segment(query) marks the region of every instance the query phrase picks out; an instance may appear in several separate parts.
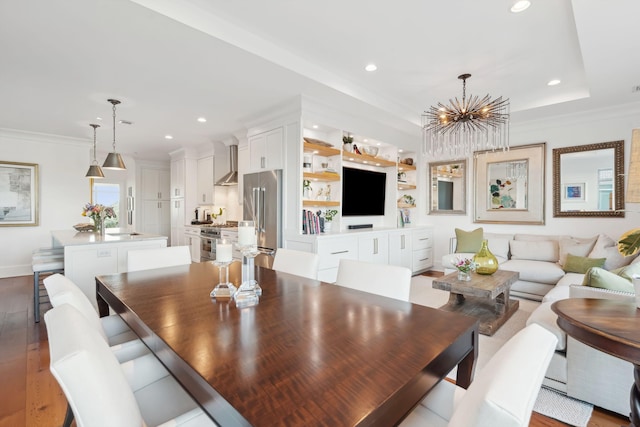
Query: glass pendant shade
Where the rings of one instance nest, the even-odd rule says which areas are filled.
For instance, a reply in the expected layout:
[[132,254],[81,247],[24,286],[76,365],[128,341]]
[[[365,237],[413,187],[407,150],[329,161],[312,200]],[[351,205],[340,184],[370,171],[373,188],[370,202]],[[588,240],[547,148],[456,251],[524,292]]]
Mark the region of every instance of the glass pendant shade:
[[473,260],[476,265],[476,273],[483,275],[490,275],[494,273],[498,270],[498,261],[496,257],[492,254],[488,247],[488,240],[483,240],[481,248],[477,254],[475,255]]
[[97,179],[105,178],[102,170],[98,164],[96,158],[96,128],[101,126],[96,124],[89,124],[93,129],[94,134],[93,145],[93,161],[89,168],[88,172],[86,173],[85,177]]
[[107,99],[112,104],[113,116],[113,151],[108,154],[104,162],[102,167],[106,169],[121,170],[125,170],[126,168],[125,164],[120,154],[116,152],[116,139],[115,135],[116,113],[116,107],[121,101],[114,99]]

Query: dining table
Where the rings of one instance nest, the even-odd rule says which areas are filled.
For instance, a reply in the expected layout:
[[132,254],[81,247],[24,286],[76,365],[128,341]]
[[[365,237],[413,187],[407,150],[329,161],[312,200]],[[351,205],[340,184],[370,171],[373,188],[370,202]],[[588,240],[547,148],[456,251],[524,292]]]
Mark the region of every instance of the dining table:
[[[478,321],[474,318],[260,267],[255,267],[255,277],[263,291],[256,305],[238,309],[232,299],[210,298],[210,292],[219,282],[219,268],[209,261],[189,265],[96,276],[96,299],[101,317],[113,312],[119,314],[177,380],[217,424],[223,426],[390,426],[398,424],[435,386],[457,367],[456,383],[465,389],[471,384],[478,352]],[[238,287],[242,281],[241,262],[229,265],[229,281]]]

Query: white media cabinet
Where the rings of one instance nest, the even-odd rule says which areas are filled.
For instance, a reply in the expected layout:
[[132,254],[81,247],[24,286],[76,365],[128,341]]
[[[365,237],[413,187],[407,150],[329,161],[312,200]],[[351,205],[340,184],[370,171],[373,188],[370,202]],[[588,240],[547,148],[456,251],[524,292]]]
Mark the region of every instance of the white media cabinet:
[[400,228],[371,228],[350,230],[337,233],[306,235],[298,235],[285,237],[285,247],[292,249],[316,253],[320,255],[318,279],[330,283],[335,282],[340,259],[353,259],[372,262],[404,266],[411,269],[414,275],[425,271],[433,266],[433,228],[426,226],[417,226]]

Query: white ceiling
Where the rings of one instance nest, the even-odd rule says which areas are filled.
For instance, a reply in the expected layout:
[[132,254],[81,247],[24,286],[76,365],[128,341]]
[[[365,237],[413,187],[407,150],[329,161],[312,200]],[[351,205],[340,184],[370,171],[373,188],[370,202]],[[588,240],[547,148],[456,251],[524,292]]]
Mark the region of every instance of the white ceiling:
[[[330,104],[355,109],[368,115],[386,114],[389,123],[419,136],[420,113],[432,104],[462,95],[458,74],[470,73],[474,76],[467,81],[467,94],[509,97],[513,120],[537,119],[546,115],[640,102],[640,93],[632,93],[633,86],[640,86],[640,27],[636,22],[640,13],[639,0],[531,0],[532,6],[521,14],[509,13],[510,0],[405,0],[401,2],[354,0],[347,1],[253,0],[0,0],[0,127],[92,140],[90,124],[103,117],[98,135],[101,151],[108,151],[113,136],[109,98],[120,99],[116,117],[133,122],[133,126],[116,125],[118,151],[143,159],[168,159],[167,153],[182,146],[197,146],[244,133],[249,122],[272,107],[302,94]],[[373,61],[379,70],[368,74],[363,67]],[[552,88],[545,84],[554,77],[563,81]],[[209,120],[204,125],[195,120],[202,116]]]

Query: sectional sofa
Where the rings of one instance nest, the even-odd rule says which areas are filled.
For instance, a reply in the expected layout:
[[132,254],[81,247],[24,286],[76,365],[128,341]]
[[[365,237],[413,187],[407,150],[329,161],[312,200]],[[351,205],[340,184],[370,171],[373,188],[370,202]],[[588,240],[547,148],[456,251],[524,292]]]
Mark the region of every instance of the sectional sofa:
[[[556,324],[557,317],[551,309],[551,304],[557,300],[574,297],[620,299],[635,301],[634,292],[605,289],[583,285],[598,269],[589,270],[588,265],[580,265],[598,260],[604,270],[640,270],[640,257],[622,257],[618,252],[615,240],[603,234],[588,238],[581,238],[563,235],[504,234],[484,233],[483,237],[488,240],[488,246],[498,260],[501,269],[519,272],[520,278],[512,287],[511,295],[536,300],[541,302],[528,319],[527,324],[536,323],[553,332],[558,338],[557,348],[546,374],[543,384],[567,395],[626,416],[629,412],[629,392],[633,383],[633,366],[629,363],[589,347],[567,336]],[[456,260],[473,257],[473,252],[455,253],[457,242],[454,237],[451,242],[451,253],[443,256],[442,262],[446,273],[453,271]],[[588,275],[585,281],[585,269]]]

